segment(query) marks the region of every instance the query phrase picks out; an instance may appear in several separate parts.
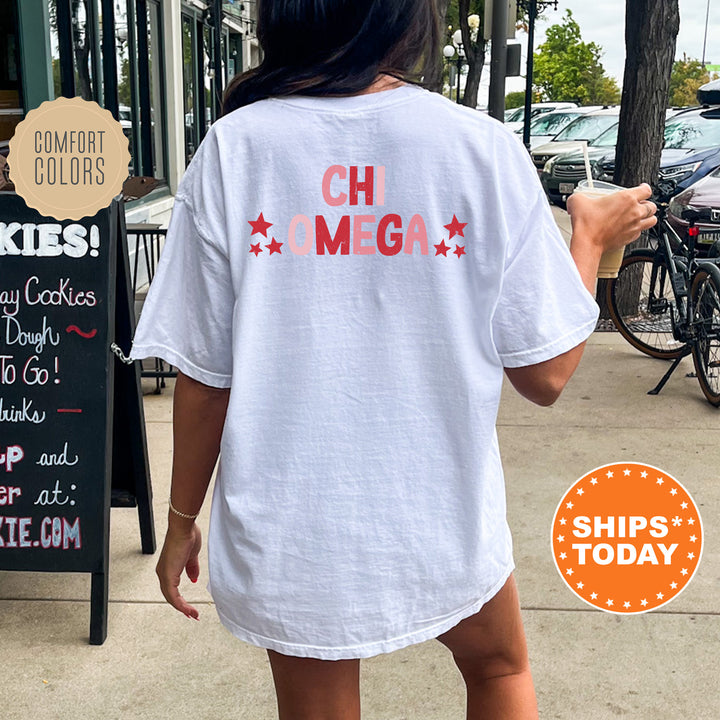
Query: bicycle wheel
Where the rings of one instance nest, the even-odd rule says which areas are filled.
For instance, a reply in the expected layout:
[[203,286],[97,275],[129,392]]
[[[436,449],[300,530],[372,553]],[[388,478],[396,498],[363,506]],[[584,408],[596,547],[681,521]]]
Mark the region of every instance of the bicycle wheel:
[[672,318],[675,308],[675,301],[666,265],[661,263],[654,267],[655,253],[651,250],[639,250],[624,259],[616,279],[607,282],[606,299],[611,318],[621,335],[635,348],[652,357],[670,359],[680,356],[684,352],[685,344],[676,340],[673,335]]
[[695,311],[693,323],[695,328],[696,338],[692,348],[692,355],[699,383],[708,401],[715,406],[720,406],[720,272],[715,268],[701,268],[694,273],[691,289]]

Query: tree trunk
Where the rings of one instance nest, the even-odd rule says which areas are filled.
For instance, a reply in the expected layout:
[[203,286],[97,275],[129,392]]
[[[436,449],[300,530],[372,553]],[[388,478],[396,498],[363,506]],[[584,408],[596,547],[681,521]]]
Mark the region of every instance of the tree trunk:
[[[657,180],[664,137],[665,113],[668,103],[670,79],[680,21],[678,0],[626,0],[626,20],[625,33],[626,55],[614,178],[616,184],[628,187],[645,182],[654,186]],[[618,299],[625,306],[637,306],[639,290],[635,283],[626,285],[629,296]],[[601,305],[601,317],[609,317],[604,302],[606,281],[599,281],[597,298]],[[647,245],[647,237],[642,237],[628,247],[631,251],[634,247]]]
[[474,109],[477,105],[477,100],[481,75],[485,59],[486,43],[480,31],[475,42],[471,41],[471,32],[468,22],[468,17],[470,13],[470,5],[469,0],[458,0],[459,23],[462,35],[462,43],[468,68],[468,72],[463,95],[461,103]]
[[614,179],[618,185],[631,186],[644,182],[655,184],[658,173],[663,142],[666,109],[668,102],[670,78],[679,26],[679,13],[678,0],[626,0],[626,56]]
[[[429,89],[437,93],[443,94],[444,84],[444,79],[445,61],[442,52],[442,48],[437,48],[436,51],[435,61],[438,67],[435,74],[435,78]],[[444,45],[446,35],[444,30],[447,26],[446,15],[450,0],[437,0],[437,4],[440,21],[440,25],[443,30],[441,36]]]
[[479,39],[478,46],[483,48],[475,56],[474,61],[469,60],[473,53],[467,56],[468,62],[468,72],[466,80],[465,89],[462,99],[462,104],[474,108],[477,106],[480,81],[485,59],[485,42]]

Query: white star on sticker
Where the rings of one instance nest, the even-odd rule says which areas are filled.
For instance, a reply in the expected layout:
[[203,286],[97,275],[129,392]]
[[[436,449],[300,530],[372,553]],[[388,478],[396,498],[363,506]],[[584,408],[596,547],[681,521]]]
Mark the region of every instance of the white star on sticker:
[[664,597],[663,593],[660,592],[656,594],[657,599],[663,599]]
[[559,557],[563,560],[566,559],[566,553],[562,552],[564,553],[560,553]]
[[647,478],[648,474],[647,471],[642,471],[641,473],[641,477],[643,478]]
[[584,490],[582,488],[578,488],[577,490],[577,494],[579,495],[583,495],[584,494]]
[[593,592],[592,594],[591,592],[591,599],[597,599],[597,593]]
[[571,509],[575,506],[573,504],[570,500],[570,502],[566,503],[566,508]]
[[693,519],[695,518],[688,518],[687,522],[689,526],[690,525],[694,525],[695,520]]
[[695,535],[691,535],[689,539],[692,542],[696,542],[697,538]]
[[578,582],[576,586],[578,589],[582,589],[584,587],[584,583],[582,582]]
[[631,472],[629,469],[625,469],[623,472],[624,476],[630,476]]
[[598,481],[597,480],[594,476],[590,481],[592,485],[596,485]]
[[687,502],[684,502],[680,504],[682,509],[687,509],[688,505],[688,503]]
[[672,520],[672,524],[677,527],[678,525],[679,527],[682,523],[682,519],[678,516],[676,515]]
[[606,474],[606,475],[608,478],[612,478],[614,475],[613,471],[608,471]]
[[572,568],[568,568],[566,571],[566,574],[570,576],[574,574],[574,572]]
[[560,518],[559,522],[561,525],[565,525],[567,521],[566,520],[565,518]]
[[662,485],[664,481],[663,480],[662,478],[658,478],[655,484]]
[[613,605],[613,601],[612,599],[608,599],[606,602],[607,606],[609,607]]
[[630,608],[631,607],[631,603],[629,601],[625,601],[624,603],[624,607],[626,608]]
[[643,599],[641,602],[642,607],[647,606],[648,602],[646,599]]
[[671,589],[675,589],[677,588],[677,584],[676,582],[672,582],[670,585]]
[[557,540],[557,542],[564,542],[564,536],[562,535],[558,535]]
[[691,559],[691,561],[695,557],[693,552],[689,552],[687,556],[687,559]]
[[674,496],[675,495],[677,494],[677,490],[676,488],[672,488],[670,491],[670,494]]
[[688,574],[688,570],[686,568],[682,568],[681,570],[681,574],[683,575],[687,575]]

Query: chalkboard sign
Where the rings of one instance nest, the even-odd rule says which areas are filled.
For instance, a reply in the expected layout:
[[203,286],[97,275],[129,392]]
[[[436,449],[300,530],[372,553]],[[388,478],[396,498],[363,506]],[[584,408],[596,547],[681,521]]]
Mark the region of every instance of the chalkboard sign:
[[[127,292],[122,213],[117,201],[93,217],[63,222],[37,214],[16,194],[0,193],[0,570],[92,572],[91,644],[103,643],[107,625],[107,583],[113,455],[131,458],[129,474],[135,473],[134,483],[119,479],[124,487],[143,486],[143,552],[155,551],[141,399],[134,397],[135,417],[129,418],[127,392],[140,394],[136,368],[120,364],[110,347],[116,339],[116,320],[119,312],[129,348],[131,318],[127,317],[128,296],[117,303],[118,289]],[[133,438],[122,448],[112,441],[120,426],[133,427]],[[120,413],[115,406],[118,369],[125,379]]]

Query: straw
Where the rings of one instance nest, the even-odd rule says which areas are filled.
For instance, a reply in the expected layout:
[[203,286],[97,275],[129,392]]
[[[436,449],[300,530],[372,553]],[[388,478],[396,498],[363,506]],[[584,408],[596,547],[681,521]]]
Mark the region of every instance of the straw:
[[582,146],[584,162],[588,185],[591,190],[594,186],[588,152],[588,148],[587,141],[583,140],[584,141],[580,141]]

